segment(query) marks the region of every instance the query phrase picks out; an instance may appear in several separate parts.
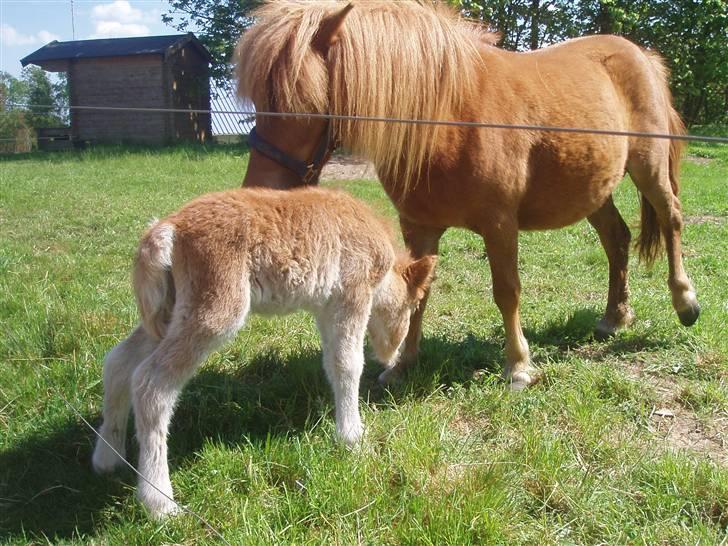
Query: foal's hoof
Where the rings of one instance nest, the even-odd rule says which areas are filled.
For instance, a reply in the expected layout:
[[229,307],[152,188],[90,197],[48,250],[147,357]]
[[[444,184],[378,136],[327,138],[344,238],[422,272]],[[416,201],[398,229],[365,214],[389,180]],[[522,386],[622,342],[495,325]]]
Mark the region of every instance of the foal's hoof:
[[180,514],[184,511],[174,502],[158,493],[154,495],[146,496],[139,495],[138,497],[140,501],[145,507],[148,513],[151,518],[160,521]]
[[397,366],[393,366],[395,367],[385,369],[378,377],[377,381],[381,387],[385,387],[394,386],[400,384],[402,381],[402,371],[397,368]]
[[361,441],[364,435],[364,427],[360,421],[345,427],[337,428],[337,434],[338,440],[350,449],[354,449],[361,445]]
[[542,372],[536,368],[530,367],[528,369],[516,371],[510,378],[505,378],[508,382],[508,386],[511,391],[521,391],[539,382],[542,378]]
[[685,326],[692,326],[697,320],[700,314],[700,306],[696,300],[687,309],[678,312],[678,316],[681,323]]
[[92,461],[92,465],[95,472],[102,475],[110,473],[114,471],[119,467],[123,465],[124,461],[120,456],[115,453],[107,446],[105,444],[99,443],[93,452]]

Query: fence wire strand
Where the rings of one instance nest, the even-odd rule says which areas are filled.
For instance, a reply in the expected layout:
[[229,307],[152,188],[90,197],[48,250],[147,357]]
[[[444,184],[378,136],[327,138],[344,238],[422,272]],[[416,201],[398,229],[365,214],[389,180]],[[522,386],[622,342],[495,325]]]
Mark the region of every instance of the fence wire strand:
[[[568,127],[520,124],[506,124],[475,121],[415,119],[369,116],[343,115],[324,113],[278,112],[243,110],[181,109],[108,106],[90,106],[72,105],[67,107],[69,110],[92,111],[157,113],[170,113],[224,115],[237,115],[271,117],[289,117],[330,120],[387,123],[477,128],[504,130],[516,130],[542,132],[555,132],[624,137],[648,138],[715,143],[728,144],[728,136],[676,135],[675,134],[588,128]],[[48,105],[23,104],[13,104],[12,107],[27,108],[48,108]]]

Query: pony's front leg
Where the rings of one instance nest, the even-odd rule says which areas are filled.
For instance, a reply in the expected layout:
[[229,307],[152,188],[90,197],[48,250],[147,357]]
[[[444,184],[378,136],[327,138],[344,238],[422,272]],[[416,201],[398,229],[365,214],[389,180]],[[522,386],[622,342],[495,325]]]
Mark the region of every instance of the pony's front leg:
[[[406,371],[416,364],[418,356],[422,332],[422,322],[430,291],[429,286],[418,307],[412,315],[410,320],[410,324],[399,359],[394,367],[386,369],[379,377],[380,384],[386,385],[394,383],[403,376]],[[413,258],[418,259],[428,255],[437,255],[440,240],[446,229],[420,225],[410,221],[400,215],[400,224],[404,241]]]
[[521,329],[519,311],[520,283],[517,264],[518,260],[518,227],[513,223],[504,222],[483,234],[487,248],[488,257],[492,275],[494,299],[502,315],[506,337],[506,359],[503,376],[513,390],[520,390],[537,382],[540,378],[540,372],[531,364],[528,344]]
[[619,329],[630,325],[634,318],[634,312],[628,303],[628,258],[631,235],[629,230],[610,196],[603,206],[587,218],[589,222],[597,232],[608,259],[609,267],[609,287],[607,307],[604,316],[598,323],[595,330],[595,338],[604,339],[615,334]]
[[337,437],[350,447],[358,443],[364,431],[359,411],[359,384],[364,365],[364,341],[368,319],[371,307],[371,297],[365,302],[363,297],[355,300],[330,304],[324,311],[317,316],[317,322],[322,341],[323,365],[334,394]]

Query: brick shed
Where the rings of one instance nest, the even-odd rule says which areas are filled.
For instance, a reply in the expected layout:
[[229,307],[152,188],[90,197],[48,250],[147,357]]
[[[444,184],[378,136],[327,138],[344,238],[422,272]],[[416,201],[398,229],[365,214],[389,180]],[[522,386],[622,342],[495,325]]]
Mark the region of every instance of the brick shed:
[[[209,64],[212,56],[192,33],[181,35],[70,41],[66,42],[53,41],[21,60],[22,65],[35,64],[48,71],[67,72],[70,106],[94,106],[190,109],[210,110]],[[71,129],[74,142],[128,142],[152,144],[163,144],[178,140],[204,141],[211,138],[211,118],[209,114],[154,112],[138,112],[71,109]]]

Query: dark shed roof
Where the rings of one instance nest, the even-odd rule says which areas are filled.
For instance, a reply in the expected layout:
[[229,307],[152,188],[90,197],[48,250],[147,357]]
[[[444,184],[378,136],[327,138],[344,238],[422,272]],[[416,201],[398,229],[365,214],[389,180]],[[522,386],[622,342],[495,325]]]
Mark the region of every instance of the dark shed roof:
[[155,36],[143,37],[82,40],[62,42],[52,41],[36,51],[21,59],[22,66],[50,61],[73,59],[111,57],[158,54],[166,56],[191,42],[208,61],[212,60],[210,53],[198,39],[191,33],[180,35]]

